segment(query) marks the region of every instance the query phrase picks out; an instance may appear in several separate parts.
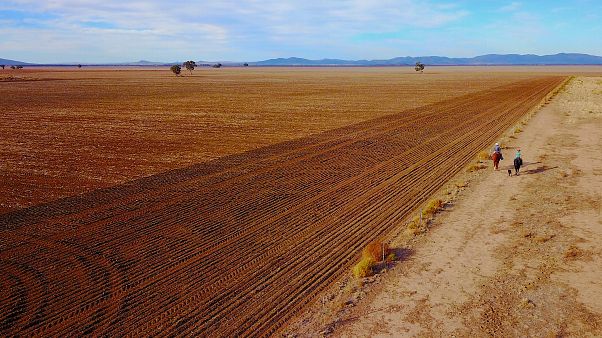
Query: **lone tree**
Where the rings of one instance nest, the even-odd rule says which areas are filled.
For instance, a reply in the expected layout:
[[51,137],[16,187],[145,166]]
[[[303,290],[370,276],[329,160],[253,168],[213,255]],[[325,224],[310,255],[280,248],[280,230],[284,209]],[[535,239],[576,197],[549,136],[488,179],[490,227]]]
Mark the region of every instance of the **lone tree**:
[[418,71],[422,73],[425,67],[425,65],[420,62],[416,62],[415,69],[418,73]]
[[250,65],[248,63],[244,63],[243,65],[244,67],[248,67]]
[[183,65],[192,75],[192,72],[195,68],[197,66],[195,62],[193,61],[187,61],[183,63]]
[[178,65],[174,65],[170,67],[170,69],[177,77],[181,72],[181,67]]
[[13,64],[10,68],[14,70],[15,68],[16,70],[16,68]]
[[220,63],[216,63],[218,64],[215,64],[211,67],[216,68],[221,68],[222,66],[222,64]]
[[77,65],[78,68],[82,68],[82,65],[80,64]]
[[17,64],[16,69],[23,69],[23,66],[19,65],[18,66]]
[[0,67],[4,70],[5,69],[5,65],[0,65]]

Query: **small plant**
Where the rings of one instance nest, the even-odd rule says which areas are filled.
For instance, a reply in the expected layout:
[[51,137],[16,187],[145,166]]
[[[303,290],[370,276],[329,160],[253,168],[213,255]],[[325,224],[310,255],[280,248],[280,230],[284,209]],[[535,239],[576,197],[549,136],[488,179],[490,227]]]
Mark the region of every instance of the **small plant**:
[[514,133],[517,134],[522,132],[522,129],[520,127],[516,127],[514,130]]
[[376,261],[370,257],[363,257],[358,264],[355,265],[352,269],[352,271],[355,277],[360,278],[368,277],[370,276],[374,273],[373,270],[376,264]]
[[473,164],[468,167],[466,171],[469,172],[474,172],[483,169],[487,168],[487,166],[483,164],[479,163],[475,164]]
[[386,261],[392,253],[390,249],[388,244],[380,241],[375,241],[370,243],[363,249],[362,254],[362,258],[352,269],[353,274],[358,278],[362,278],[371,276],[374,272],[377,262]]
[[480,153],[479,151],[478,158],[480,160],[486,160],[490,159],[491,156],[490,155],[487,151],[481,151]]
[[456,188],[458,189],[462,189],[467,187],[468,186],[468,182],[464,181],[460,181],[460,182],[455,183]]
[[434,199],[429,202],[423,210],[422,213],[423,217],[430,217],[443,208],[443,201],[439,199]]

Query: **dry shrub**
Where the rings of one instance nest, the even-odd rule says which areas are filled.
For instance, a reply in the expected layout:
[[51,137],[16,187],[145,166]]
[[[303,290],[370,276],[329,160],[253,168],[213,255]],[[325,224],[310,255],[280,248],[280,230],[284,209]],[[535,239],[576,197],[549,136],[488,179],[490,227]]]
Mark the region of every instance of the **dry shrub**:
[[422,234],[422,229],[419,227],[408,227],[405,231],[406,234],[410,236],[415,236],[420,234],[421,232]]
[[395,255],[391,250],[388,244],[381,241],[375,241],[370,243],[363,249],[362,254],[362,258],[352,269],[353,274],[358,278],[368,277],[372,275],[377,264],[379,262],[390,258],[392,253],[394,259]]
[[407,228],[405,231],[408,235],[412,236],[416,236],[422,232],[422,226],[420,218],[416,216],[407,224]]
[[443,201],[440,199],[433,199],[426,205],[422,212],[423,217],[430,217],[443,208]]
[[489,154],[487,151],[481,151],[480,153],[479,151],[478,158],[480,160],[489,160],[491,156]]
[[483,169],[487,168],[487,166],[483,164],[479,163],[475,164],[473,164],[468,167],[466,171],[469,172],[474,172]]
[[369,243],[364,249],[362,253],[362,259],[370,258],[376,262],[382,261],[384,257],[388,256],[390,249],[388,244],[383,242],[375,241],[376,242]]
[[517,126],[514,130],[514,133],[517,134],[522,132],[522,128],[518,127]]
[[465,188],[468,186],[468,182],[464,181],[463,182],[459,182],[455,183],[456,188],[460,189]]
[[373,274],[373,270],[376,264],[375,260],[369,257],[363,257],[358,264],[355,265],[352,269],[352,271],[355,277],[360,278],[368,277],[372,275]]

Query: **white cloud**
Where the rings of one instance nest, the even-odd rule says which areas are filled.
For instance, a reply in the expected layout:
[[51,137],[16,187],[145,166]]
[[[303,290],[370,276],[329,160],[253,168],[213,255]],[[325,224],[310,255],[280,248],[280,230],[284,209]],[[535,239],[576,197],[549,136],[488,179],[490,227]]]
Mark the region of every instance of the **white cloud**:
[[514,12],[521,9],[522,5],[522,3],[518,2],[512,2],[508,4],[499,8],[499,11],[502,12]]
[[[432,1],[388,0],[356,0],[328,1],[290,0],[204,1],[186,0],[171,2],[158,0],[140,1],[108,0],[8,0],[7,7],[36,14],[36,23],[30,27],[20,28],[20,34],[42,34],[46,36],[45,44],[50,46],[62,44],[64,40],[74,41],[75,46],[90,48],[95,45],[96,59],[83,61],[118,61],[144,54],[144,58],[158,60],[170,50],[172,56],[166,60],[186,58],[193,53],[199,53],[198,58],[215,60],[223,57],[241,60],[236,51],[250,55],[248,47],[253,46],[257,54],[270,50],[271,55],[261,55],[261,57],[284,56],[288,51],[300,48],[311,50],[313,45],[340,43],[361,32],[382,33],[414,28],[427,29],[444,26],[462,19],[469,13],[454,4]],[[82,51],[65,49],[62,54],[82,55]],[[122,55],[110,59],[113,50],[121,50]],[[4,49],[14,45],[10,41],[0,45]],[[6,28],[0,28],[0,32],[5,36],[9,33]],[[38,60],[45,62],[58,62],[63,60]],[[31,53],[35,52],[35,46],[31,46]],[[40,14],[49,18],[38,18]],[[99,23],[94,26],[86,23]]]

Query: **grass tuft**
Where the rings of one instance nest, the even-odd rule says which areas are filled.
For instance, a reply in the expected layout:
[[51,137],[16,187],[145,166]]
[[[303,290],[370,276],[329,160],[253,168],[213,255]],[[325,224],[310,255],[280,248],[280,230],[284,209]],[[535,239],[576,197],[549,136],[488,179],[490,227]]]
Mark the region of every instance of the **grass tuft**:
[[487,166],[481,163],[477,163],[469,166],[466,170],[468,172],[474,172],[482,169],[486,169],[487,167]]
[[353,274],[357,278],[362,278],[371,276],[374,272],[374,268],[376,264],[375,260],[369,257],[363,257],[352,269]]
[[478,158],[480,160],[489,160],[491,157],[487,151],[481,151],[480,153],[479,151]]
[[377,265],[377,262],[386,261],[391,261],[396,259],[396,255],[390,248],[388,244],[381,241],[375,241],[368,244],[363,250],[361,259],[352,269],[354,276],[358,278],[362,278],[372,276]]
[[443,208],[443,201],[440,199],[432,199],[426,206],[423,210],[422,213],[423,217],[430,217]]

